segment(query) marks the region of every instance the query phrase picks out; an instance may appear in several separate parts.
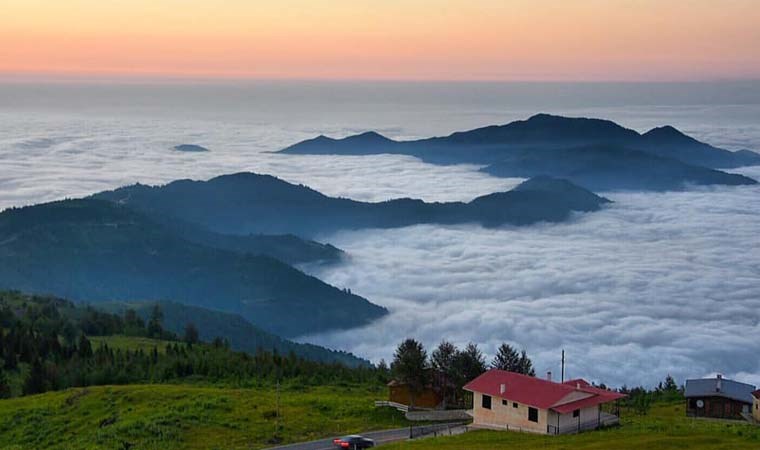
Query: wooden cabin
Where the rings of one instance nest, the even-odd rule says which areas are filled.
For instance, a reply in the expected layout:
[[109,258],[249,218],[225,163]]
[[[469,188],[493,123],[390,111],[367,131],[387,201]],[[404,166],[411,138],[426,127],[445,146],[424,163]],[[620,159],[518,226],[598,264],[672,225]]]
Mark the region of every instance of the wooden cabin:
[[713,378],[687,380],[685,385],[686,409],[686,414],[691,417],[703,417],[742,420],[744,415],[751,414],[753,405],[753,392],[756,388],[752,385],[738,382],[724,378],[720,375]]

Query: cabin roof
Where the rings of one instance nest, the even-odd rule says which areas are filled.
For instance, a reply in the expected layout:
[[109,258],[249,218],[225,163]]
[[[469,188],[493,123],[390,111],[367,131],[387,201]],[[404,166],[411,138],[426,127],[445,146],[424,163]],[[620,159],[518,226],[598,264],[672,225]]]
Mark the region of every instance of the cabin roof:
[[[485,373],[468,383],[463,389],[473,392],[477,392],[543,409],[552,409],[560,413],[566,413],[578,409],[612,401],[625,397],[625,395],[593,387],[583,379],[571,380],[564,384],[511,372],[493,369]],[[565,403],[561,402],[571,394],[581,392],[587,395],[579,399]],[[500,391],[503,384],[505,388],[504,393]]]
[[[720,377],[714,378],[692,379],[686,381],[684,395],[687,398],[704,397],[710,397],[714,396],[727,398],[747,403],[753,403],[753,392],[756,388],[755,386]],[[720,388],[718,382],[718,381],[720,381]]]

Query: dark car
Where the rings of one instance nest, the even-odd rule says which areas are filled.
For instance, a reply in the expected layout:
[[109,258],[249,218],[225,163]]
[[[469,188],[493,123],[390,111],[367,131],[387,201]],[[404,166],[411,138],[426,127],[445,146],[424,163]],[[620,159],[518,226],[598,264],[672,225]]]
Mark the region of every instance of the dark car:
[[359,435],[351,435],[340,438],[337,438],[333,440],[334,445],[341,448],[352,450],[364,449],[376,446],[373,440]]

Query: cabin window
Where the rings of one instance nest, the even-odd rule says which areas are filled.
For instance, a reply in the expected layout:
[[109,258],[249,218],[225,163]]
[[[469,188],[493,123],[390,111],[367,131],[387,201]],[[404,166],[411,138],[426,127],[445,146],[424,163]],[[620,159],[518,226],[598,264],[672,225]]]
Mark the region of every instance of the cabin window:
[[512,406],[514,407],[512,408],[518,408],[518,404],[517,402],[513,402]]
[[482,407],[486,409],[491,409],[491,403],[492,399],[491,396],[486,395],[482,395]]
[[575,418],[579,417],[580,413],[580,409],[577,409],[573,411],[573,418]]
[[502,404],[503,406],[507,406],[508,404],[507,400],[502,399]]
[[528,420],[532,422],[538,422],[538,410],[535,408],[530,407],[528,411]]

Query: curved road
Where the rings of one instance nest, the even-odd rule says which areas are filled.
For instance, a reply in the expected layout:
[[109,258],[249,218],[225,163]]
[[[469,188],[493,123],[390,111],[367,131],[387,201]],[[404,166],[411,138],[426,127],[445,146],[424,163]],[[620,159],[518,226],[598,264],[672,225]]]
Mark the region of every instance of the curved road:
[[[362,433],[360,435],[374,440],[377,446],[393,442],[408,440],[410,437],[410,427]],[[337,450],[333,443],[333,439],[341,436],[336,436],[332,438],[320,440],[275,447],[270,448],[269,450]],[[448,424],[441,424],[433,426],[423,426],[414,428],[414,437],[417,438],[431,435],[437,432],[444,431],[448,433],[450,429],[451,434],[458,434],[465,431],[465,426],[460,422]]]

